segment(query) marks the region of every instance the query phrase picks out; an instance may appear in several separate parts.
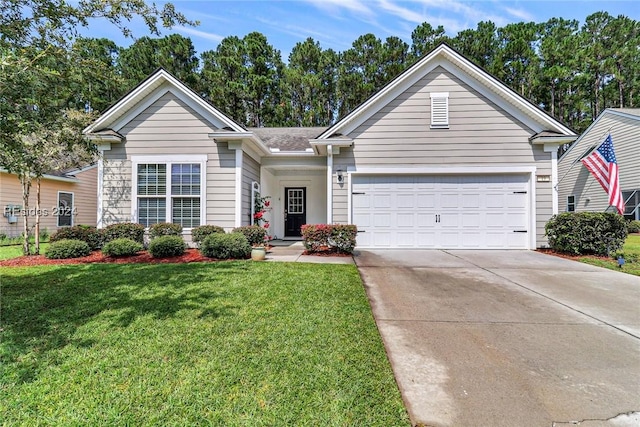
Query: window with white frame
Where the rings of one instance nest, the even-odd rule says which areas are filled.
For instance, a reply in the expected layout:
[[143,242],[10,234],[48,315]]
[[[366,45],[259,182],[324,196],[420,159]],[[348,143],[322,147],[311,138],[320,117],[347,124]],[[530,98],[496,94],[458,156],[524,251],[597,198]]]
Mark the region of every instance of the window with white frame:
[[431,128],[440,128],[445,129],[449,128],[449,111],[448,104],[449,92],[443,92],[439,93],[430,93],[431,105]]
[[73,215],[74,211],[73,200],[74,196],[73,193],[67,192],[58,192],[58,208],[56,212],[57,214],[57,227],[73,226]]
[[640,189],[636,189],[632,190],[623,190],[622,193],[623,200],[625,201],[625,208],[624,217],[629,220],[640,220]]
[[138,162],[136,169],[137,222],[147,227],[160,222],[170,222],[182,225],[185,228],[192,228],[201,225],[203,200],[203,163],[190,161],[162,162]]
[[567,197],[567,212],[575,212],[576,208],[575,197],[575,195],[570,195],[568,196]]

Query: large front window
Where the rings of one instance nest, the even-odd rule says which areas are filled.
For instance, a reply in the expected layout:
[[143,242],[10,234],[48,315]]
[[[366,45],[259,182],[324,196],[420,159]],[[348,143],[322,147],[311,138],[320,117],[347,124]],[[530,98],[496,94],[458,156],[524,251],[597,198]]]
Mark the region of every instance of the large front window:
[[146,227],[161,222],[170,222],[182,225],[185,228],[192,228],[201,225],[201,189],[202,167],[200,163],[142,163],[137,165],[137,202],[138,222]]

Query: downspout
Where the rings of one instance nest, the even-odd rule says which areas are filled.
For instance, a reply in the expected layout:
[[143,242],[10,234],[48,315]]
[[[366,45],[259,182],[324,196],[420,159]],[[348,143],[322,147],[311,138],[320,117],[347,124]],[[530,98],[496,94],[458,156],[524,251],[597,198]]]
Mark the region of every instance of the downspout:
[[96,223],[98,229],[103,228],[103,194],[104,182],[103,184],[104,176],[104,162],[103,158],[104,152],[100,150],[98,160],[97,169],[97,173],[98,177],[97,182],[97,221]]
[[332,214],[333,196],[333,178],[332,180],[333,172],[333,158],[332,145],[327,145],[327,216],[326,220],[327,224],[331,224],[333,216]]
[[552,214],[557,215],[559,210],[558,191],[558,146],[550,144],[544,146],[544,151],[551,153],[551,176],[552,198]]
[[242,226],[242,178],[243,156],[243,151],[241,147],[235,149],[235,153],[235,219],[235,227],[239,227]]

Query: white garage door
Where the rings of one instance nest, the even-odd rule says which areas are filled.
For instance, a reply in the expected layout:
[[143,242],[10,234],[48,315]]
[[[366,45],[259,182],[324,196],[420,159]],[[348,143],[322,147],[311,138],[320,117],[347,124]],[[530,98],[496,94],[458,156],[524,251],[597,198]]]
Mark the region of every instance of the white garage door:
[[529,239],[529,175],[506,175],[452,176],[354,175],[352,186],[352,217],[360,232],[357,241],[359,248],[433,248],[486,249],[527,249]]

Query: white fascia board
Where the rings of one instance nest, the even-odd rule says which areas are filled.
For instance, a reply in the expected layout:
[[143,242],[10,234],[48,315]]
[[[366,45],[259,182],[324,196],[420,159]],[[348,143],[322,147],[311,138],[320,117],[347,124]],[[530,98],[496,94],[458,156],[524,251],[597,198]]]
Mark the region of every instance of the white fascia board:
[[562,163],[565,158],[567,158],[569,153],[575,148],[579,146],[581,141],[590,133],[607,114],[611,114],[616,115],[630,119],[640,121],[640,117],[629,114],[611,109],[605,109],[595,120],[575,141],[569,148],[566,152],[563,153],[559,160],[559,163]]
[[[85,134],[90,133],[97,129],[108,127],[112,128],[116,131],[124,126],[161,96],[170,91],[197,112],[218,127],[223,127],[227,126],[236,131],[245,131],[242,127],[227,117],[198,95],[164,70],[160,70],[126,96],[93,123],[83,130]],[[149,97],[154,100],[144,99]],[[142,105],[137,105],[143,101]],[[220,126],[221,122],[225,126]]]
[[[465,77],[469,76],[478,82],[484,83],[484,90],[481,86],[479,91],[486,95],[486,88],[495,93],[503,100],[502,105],[505,101],[535,120],[539,125],[546,125],[545,129],[541,129],[538,131],[550,129],[568,135],[574,135],[573,131],[548,115],[544,112],[533,105],[528,101],[491,75],[463,57],[449,49],[444,52],[445,57],[453,64],[464,71],[463,75],[455,75],[466,82]],[[513,114],[518,118],[518,115]]]
[[434,175],[471,175],[476,174],[480,175],[485,174],[518,174],[533,173],[537,170],[536,166],[485,166],[471,165],[449,166],[430,166],[391,168],[363,167],[359,168],[351,166],[348,167],[347,172],[354,174],[364,174],[369,175],[382,174],[405,175],[415,174]]
[[[60,176],[45,174],[42,177],[42,179],[65,182],[74,183],[79,182],[79,180],[74,177]],[[4,168],[0,168],[0,172],[6,173],[8,174],[15,175],[10,172]]]
[[251,142],[262,154],[266,155],[271,154],[270,149],[258,138],[253,133],[243,130],[239,132],[222,131],[209,133],[208,136],[209,138],[223,142],[229,142],[242,143],[246,141]]
[[546,150],[547,145],[555,145],[556,147],[560,145],[574,142],[580,135],[575,135],[557,136],[542,136],[530,138],[531,145],[544,145]]
[[501,82],[445,45],[441,45],[376,94],[371,97],[343,119],[320,135],[317,139],[326,139],[335,133],[348,134],[369,118],[382,107],[405,91],[438,66],[442,66],[489,99],[506,110],[536,132],[544,130],[554,130],[566,135],[574,135],[573,131],[534,106],[507,87]]

